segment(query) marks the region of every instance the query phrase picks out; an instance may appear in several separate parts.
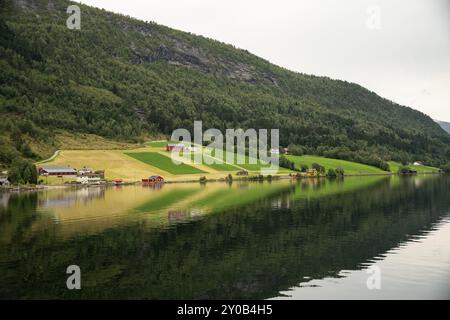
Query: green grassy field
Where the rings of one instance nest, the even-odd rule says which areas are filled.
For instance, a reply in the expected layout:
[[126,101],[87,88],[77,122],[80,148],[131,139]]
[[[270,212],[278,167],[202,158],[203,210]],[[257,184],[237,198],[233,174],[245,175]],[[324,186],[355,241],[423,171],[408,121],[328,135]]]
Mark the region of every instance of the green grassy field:
[[[217,171],[230,172],[237,171],[241,170],[241,169],[231,164],[229,164],[225,162],[221,163],[222,164],[218,163],[207,164],[206,161],[212,162],[214,158],[205,153],[204,152],[203,157],[202,165],[207,166],[205,167],[211,168]],[[200,152],[194,153],[190,152],[190,157],[191,161],[195,161],[195,155],[199,153]],[[181,152],[180,155],[183,155],[183,152]]]
[[134,153],[124,153],[131,157],[144,163],[148,164],[175,175],[190,174],[200,174],[205,172],[201,170],[188,165],[183,163],[178,165],[173,163],[171,158],[156,152],[138,152]]
[[372,166],[343,160],[327,158],[322,157],[305,155],[306,156],[301,156],[287,155],[286,158],[295,163],[296,167],[300,169],[301,165],[307,165],[310,169],[313,163],[317,163],[325,167],[326,170],[331,169],[335,169],[339,167],[343,168],[346,174],[381,174],[386,172],[378,168]]
[[[421,166],[409,165],[406,167],[408,167],[413,170],[415,170],[419,173],[438,173],[440,169],[436,168],[427,166]],[[397,173],[399,170],[403,165],[397,162],[391,161],[390,160],[389,164],[391,172]]]
[[224,162],[225,163],[217,164],[219,163],[207,164],[205,161],[208,159],[213,159],[213,158],[209,156],[204,154],[203,156],[204,162],[203,164],[208,167],[218,171],[239,171],[240,169],[240,168]]
[[165,148],[167,144],[177,144],[181,142],[173,141],[152,141],[150,142],[146,142],[145,145],[149,147],[156,148]]
[[169,142],[165,141],[151,141],[153,142],[149,142],[145,143],[146,146],[151,147],[158,148],[162,148],[166,146]]
[[[231,156],[233,163],[242,168],[248,171],[250,171],[254,172],[259,171],[263,168],[270,168],[270,165],[251,157],[247,155],[245,155],[245,160],[243,164],[238,163],[237,155],[236,153]],[[224,156],[225,160],[229,161],[228,154],[230,153],[224,152]],[[283,168],[280,168],[279,172],[285,172],[289,171],[290,172],[291,171]],[[250,160],[254,160],[251,162],[257,162],[255,163],[249,163],[252,161]]]
[[[270,168],[270,165],[264,163],[258,160],[257,160],[255,164],[251,164],[250,161],[251,157],[245,154],[245,159],[244,164],[237,164],[237,153],[232,154],[231,160],[227,157],[227,153],[225,150],[223,154],[223,159],[224,163],[220,164],[207,164],[204,159],[209,159],[214,158],[214,150],[211,150],[211,152],[204,152],[203,157],[203,161],[202,165],[207,168],[210,168],[220,172],[234,172],[242,170],[246,170],[250,172],[259,172],[263,168]],[[152,148],[159,149],[164,152],[167,141],[154,141],[152,142],[147,142],[146,145]],[[279,168],[279,173],[283,173],[285,174],[293,171],[283,168]],[[194,158],[195,153],[191,153],[190,158],[192,161]],[[148,162],[146,163],[156,166],[154,163]],[[182,156],[184,152],[180,152],[180,156]],[[163,170],[163,168],[157,167]]]

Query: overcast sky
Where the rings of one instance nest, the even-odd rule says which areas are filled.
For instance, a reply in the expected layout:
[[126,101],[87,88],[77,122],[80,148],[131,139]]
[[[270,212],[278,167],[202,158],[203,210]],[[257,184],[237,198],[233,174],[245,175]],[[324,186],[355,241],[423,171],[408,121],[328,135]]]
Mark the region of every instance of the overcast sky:
[[173,28],[213,38],[247,50],[276,64],[295,71],[355,82],[395,102],[415,108],[429,115],[433,118],[450,122],[450,0],[444,0],[271,0],[80,0],[80,2],[149,21],[153,21]]

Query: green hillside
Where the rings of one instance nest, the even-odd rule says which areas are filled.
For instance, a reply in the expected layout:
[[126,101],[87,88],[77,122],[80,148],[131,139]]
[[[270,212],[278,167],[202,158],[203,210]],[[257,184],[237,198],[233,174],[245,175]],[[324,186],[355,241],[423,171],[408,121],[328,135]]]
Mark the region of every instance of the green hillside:
[[0,2],[0,117],[0,165],[9,165],[14,157],[40,159],[45,145],[50,153],[56,149],[55,136],[57,132],[82,133],[94,134],[117,141],[138,142],[151,135],[168,135],[176,128],[192,129],[194,120],[202,120],[204,128],[276,128],[280,128],[280,144],[305,153],[372,164],[381,159],[403,162],[420,160],[429,165],[437,166],[450,159],[450,137],[429,117],[419,112],[384,99],[356,84],[292,72],[272,64],[244,50],[206,38],[168,28],[152,22],[145,22],[80,4],[82,15],[81,30],[70,30],[66,27],[68,0],[5,0]]
[[295,156],[289,155],[285,157],[296,164],[296,168],[301,168],[301,165],[307,165],[310,169],[313,163],[317,163],[325,167],[326,171],[329,169],[336,169],[340,167],[345,170],[345,174],[381,174],[386,172],[378,168],[372,166],[343,160],[326,158],[322,157],[314,156]]
[[[419,173],[435,173],[439,172],[439,169],[434,167],[427,166],[413,165],[408,165],[409,168],[418,172]],[[399,170],[403,165],[401,163],[393,162],[395,161],[390,161],[389,164],[391,172],[397,173]]]

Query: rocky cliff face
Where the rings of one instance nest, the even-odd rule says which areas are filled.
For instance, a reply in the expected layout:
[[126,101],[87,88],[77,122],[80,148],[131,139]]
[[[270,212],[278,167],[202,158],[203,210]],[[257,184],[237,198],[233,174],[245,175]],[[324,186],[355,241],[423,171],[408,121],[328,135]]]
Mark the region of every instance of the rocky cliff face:
[[188,67],[199,71],[205,73],[217,74],[232,79],[252,83],[256,83],[261,80],[274,85],[279,85],[275,75],[267,73],[259,73],[253,66],[243,63],[238,63],[224,59],[211,57],[201,49],[193,47],[178,40],[172,40],[172,47],[162,45],[153,50],[131,46],[133,52],[135,56],[132,62],[137,64],[148,63],[162,62],[174,65]]

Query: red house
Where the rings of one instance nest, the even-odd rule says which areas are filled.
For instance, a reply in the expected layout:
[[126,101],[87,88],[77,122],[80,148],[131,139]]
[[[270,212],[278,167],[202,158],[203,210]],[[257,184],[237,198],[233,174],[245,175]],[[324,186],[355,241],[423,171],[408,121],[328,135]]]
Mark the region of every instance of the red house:
[[170,151],[168,152],[175,151],[183,151],[185,147],[185,145],[183,144],[167,144],[166,147],[166,151]]
[[147,179],[142,179],[142,182],[145,183],[164,183],[164,178],[161,176],[152,176]]

